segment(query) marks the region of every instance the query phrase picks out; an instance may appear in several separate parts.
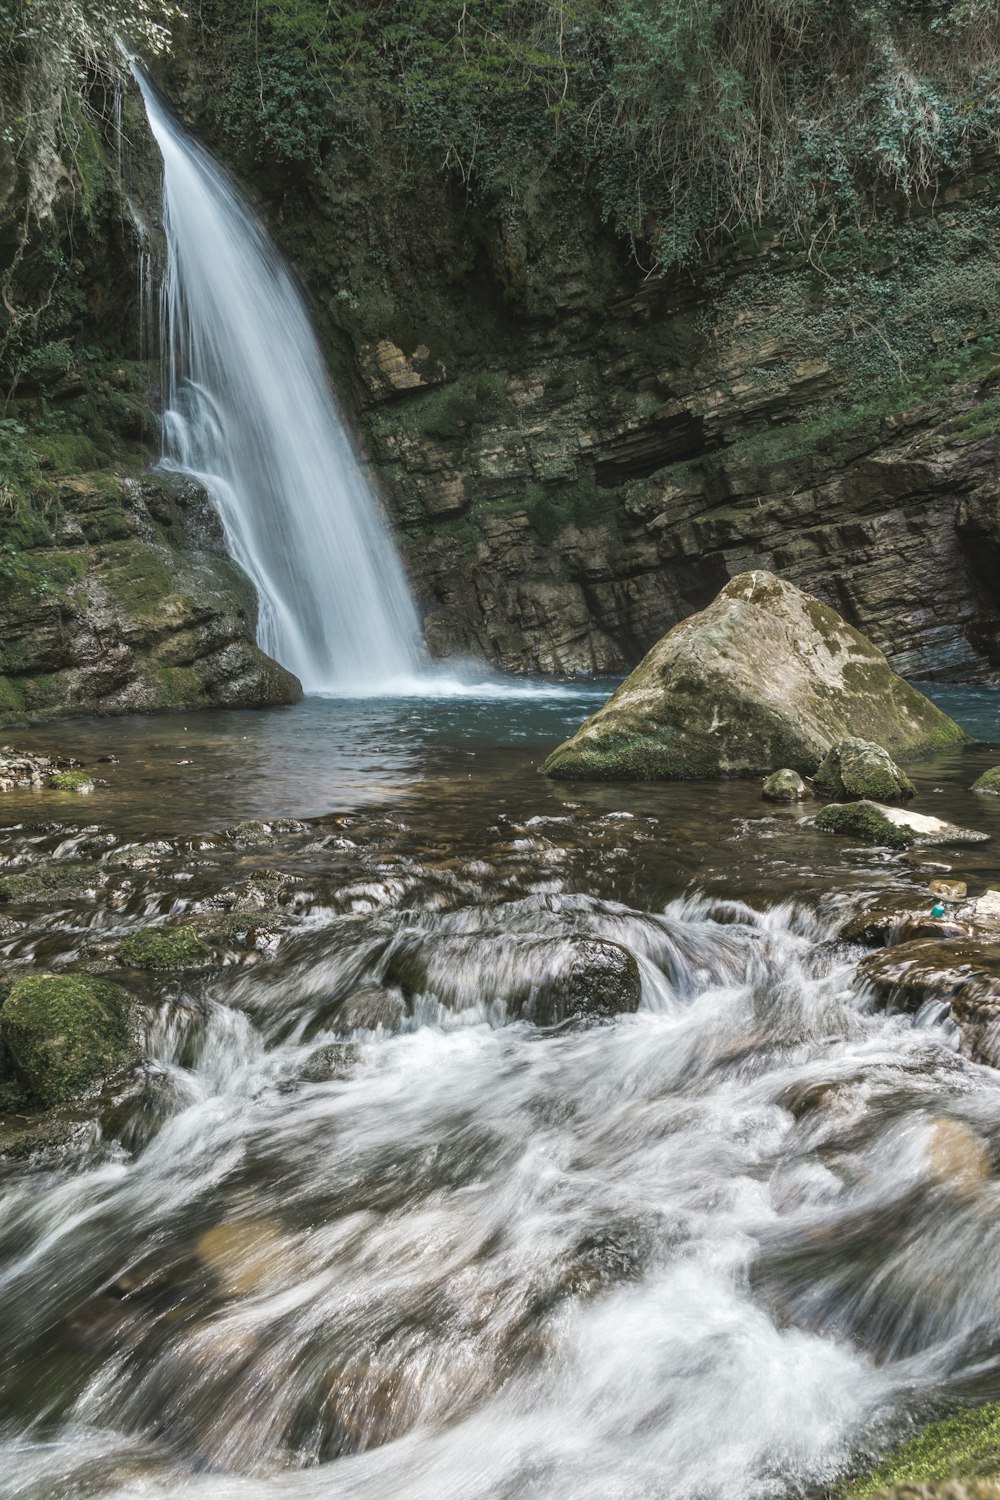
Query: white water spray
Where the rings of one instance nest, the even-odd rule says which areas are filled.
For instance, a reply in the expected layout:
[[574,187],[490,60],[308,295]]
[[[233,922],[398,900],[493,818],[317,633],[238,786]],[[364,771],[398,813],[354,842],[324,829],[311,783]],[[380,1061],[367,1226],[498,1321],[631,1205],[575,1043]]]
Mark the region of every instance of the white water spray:
[[298,676],[307,692],[381,693],[418,674],[421,634],[403,570],[335,406],[321,353],[300,294],[275,247],[222,171],[166,110],[140,71],[134,70],[164,163],[163,220],[169,254],[163,291],[163,344],[167,371],[164,425],[164,465],[196,477],[209,491],[222,520],[230,550],[256,587],[260,607],[258,638],[261,647]]

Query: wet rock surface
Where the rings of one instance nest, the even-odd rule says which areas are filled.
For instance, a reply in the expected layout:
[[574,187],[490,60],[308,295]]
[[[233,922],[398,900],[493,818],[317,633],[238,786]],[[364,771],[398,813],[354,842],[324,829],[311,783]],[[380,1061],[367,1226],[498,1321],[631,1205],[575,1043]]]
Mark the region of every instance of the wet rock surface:
[[30,1102],[43,1107],[58,1104],[81,1094],[138,1061],[138,1018],[130,993],[114,983],[82,975],[34,973],[9,982],[0,1007],[0,1046]]
[[196,484],[157,473],[126,479],[101,474],[65,480],[61,488],[62,533],[24,557],[19,574],[5,587],[0,605],[0,723],[24,723],[71,713],[116,714],[222,705],[247,707],[296,702],[302,696],[298,680],[259,650],[255,640],[256,602],[252,585],[226,554],[221,528],[204,492]]
[[789,769],[784,769],[775,772],[765,780],[762,789],[762,795],[765,800],[778,803],[793,803],[809,799],[814,795],[811,789],[798,773]]
[[976,939],[960,939],[945,943],[937,939],[902,942],[863,960],[857,972],[884,1000],[914,1012],[929,1002],[947,1004],[961,1033],[963,1051],[975,1061],[1000,1067],[1000,944]]
[[938,845],[963,844],[986,842],[990,836],[977,830],[961,827],[930,815],[897,808],[867,800],[843,804],[830,803],[816,816],[816,826],[824,831],[853,836],[873,844],[880,844],[892,849],[903,849],[915,844]]
[[882,803],[905,803],[915,796],[916,789],[908,777],[881,746],[865,740],[849,738],[832,747],[815,773],[815,782],[818,790],[833,799],[856,798]]

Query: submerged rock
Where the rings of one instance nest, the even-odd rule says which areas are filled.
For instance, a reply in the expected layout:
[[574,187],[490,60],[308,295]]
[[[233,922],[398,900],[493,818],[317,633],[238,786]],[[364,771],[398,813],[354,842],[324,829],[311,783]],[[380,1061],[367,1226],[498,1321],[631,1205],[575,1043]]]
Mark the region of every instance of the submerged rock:
[[932,1178],[942,1186],[948,1188],[962,1196],[973,1195],[978,1187],[992,1176],[992,1166],[989,1152],[983,1139],[964,1122],[943,1116],[932,1121],[927,1146],[928,1164]]
[[28,975],[13,982],[0,1010],[0,1043],[31,1100],[45,1108],[79,1095],[139,1060],[135,1006],[128,992],[117,984],[77,973],[59,975],[44,973]]
[[385,978],[409,997],[432,997],[455,1011],[479,1005],[501,1004],[508,1013],[548,1027],[570,1019],[600,1019],[637,1010],[641,1000],[641,980],[635,956],[617,942],[591,937],[513,939],[491,935],[462,936],[436,934],[427,940],[403,939],[388,954]]
[[917,792],[912,782],[880,745],[858,738],[847,738],[831,748],[816,773],[815,780],[818,789],[831,797],[864,799],[884,803],[908,802]]
[[963,740],[964,732],[935,706],[891,671],[882,653],[827,606],[774,574],[758,570],[733,578],[708,609],[681,622],[659,641],[605,705],[543,763],[543,773],[565,778],[626,779],[692,779],[768,771],[777,764],[811,776],[834,744],[860,735],[896,756],[912,756],[926,749]]
[[401,996],[380,986],[370,985],[354,992],[344,1003],[336,1019],[337,1029],[341,1031],[372,1030],[382,1029],[387,1032],[397,1032],[406,1014],[406,1006]]
[[859,943],[868,946],[888,946],[921,938],[941,940],[974,937],[974,929],[967,923],[932,916],[925,910],[897,907],[874,908],[853,917],[841,928],[840,937],[845,941]]
[[972,784],[972,791],[982,794],[987,794],[1000,796],[1000,766],[989,769]]
[[816,827],[823,831],[851,835],[868,842],[896,849],[906,848],[915,843],[930,844],[973,843],[986,841],[989,835],[962,827],[931,816],[914,813],[867,800],[843,804],[828,804],[815,818]]
[[202,966],[212,958],[212,951],[195,929],[189,926],[160,926],[142,929],[124,940],[117,949],[116,958],[121,965],[132,968],[150,970],[164,970]]
[[796,771],[786,768],[775,772],[764,781],[762,795],[766,800],[778,803],[793,803],[811,798],[814,794],[803,779]]

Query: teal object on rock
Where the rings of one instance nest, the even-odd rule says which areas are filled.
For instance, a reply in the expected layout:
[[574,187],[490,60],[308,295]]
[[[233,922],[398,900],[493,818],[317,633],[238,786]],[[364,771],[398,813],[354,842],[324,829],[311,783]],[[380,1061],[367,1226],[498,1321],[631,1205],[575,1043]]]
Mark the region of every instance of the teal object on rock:
[[945,916],[945,907],[937,901],[932,908],[931,915],[935,918],[941,918]]

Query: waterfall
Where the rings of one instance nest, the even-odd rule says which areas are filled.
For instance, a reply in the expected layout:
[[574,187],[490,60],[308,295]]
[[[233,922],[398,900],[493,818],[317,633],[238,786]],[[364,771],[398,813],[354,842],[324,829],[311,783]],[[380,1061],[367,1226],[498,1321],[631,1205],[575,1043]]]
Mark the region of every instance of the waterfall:
[[259,598],[258,640],[262,648],[298,676],[307,692],[381,693],[416,676],[421,634],[401,564],[332,397],[324,362],[300,292],[276,248],[229,178],[168,111],[141,72],[135,69],[151,128],[163,157],[163,223],[168,250],[162,297],[162,334],[165,363],[164,466],[195,476],[208,489],[218,510],[232,555],[252,580]]

